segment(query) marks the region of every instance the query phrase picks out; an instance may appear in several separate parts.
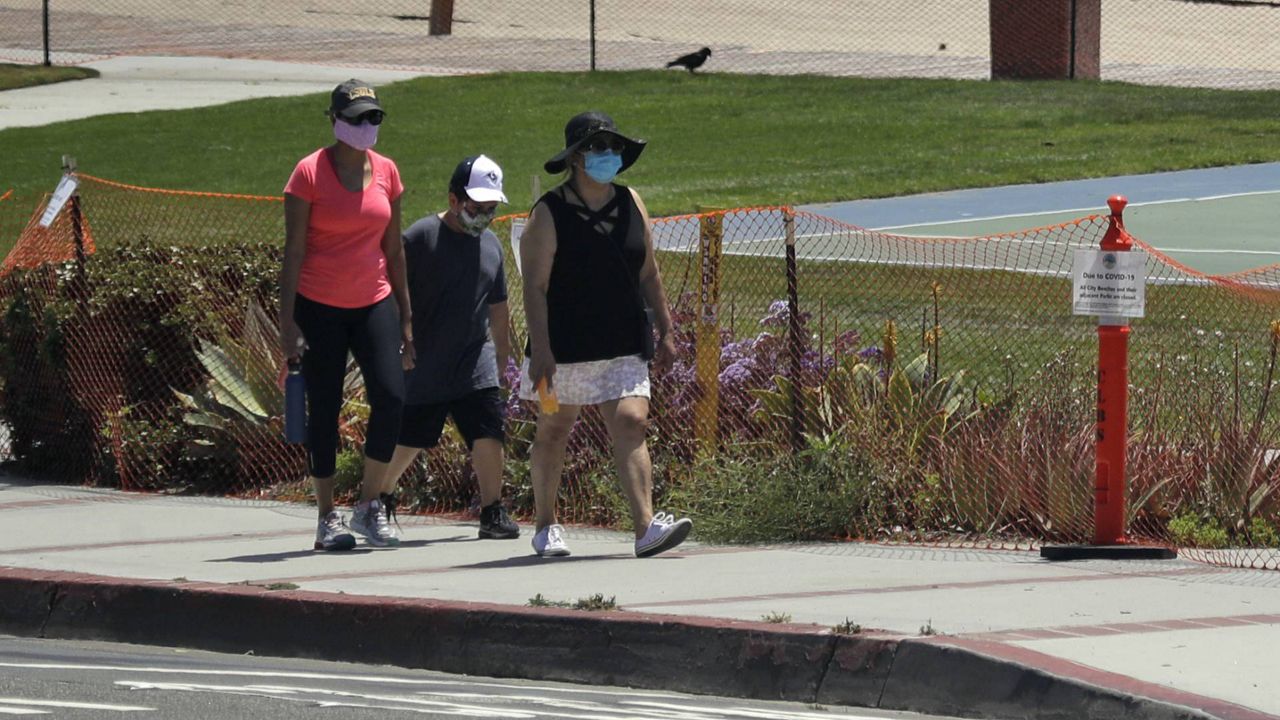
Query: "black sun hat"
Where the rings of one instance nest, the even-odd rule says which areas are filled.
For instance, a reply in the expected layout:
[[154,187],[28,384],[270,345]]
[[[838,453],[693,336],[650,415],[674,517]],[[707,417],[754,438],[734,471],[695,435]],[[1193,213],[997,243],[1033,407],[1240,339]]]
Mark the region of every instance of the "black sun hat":
[[544,168],[548,173],[555,174],[565,170],[567,158],[581,146],[583,142],[599,134],[610,134],[617,137],[623,141],[622,162],[620,172],[624,171],[634,163],[646,146],[646,140],[628,138],[619,131],[613,119],[607,114],[597,111],[588,111],[575,116],[569,120],[565,127],[565,148],[545,163]]
[[380,104],[373,86],[357,79],[351,79],[336,86],[331,94],[330,112],[349,120],[353,120],[362,114],[371,110],[385,112]]

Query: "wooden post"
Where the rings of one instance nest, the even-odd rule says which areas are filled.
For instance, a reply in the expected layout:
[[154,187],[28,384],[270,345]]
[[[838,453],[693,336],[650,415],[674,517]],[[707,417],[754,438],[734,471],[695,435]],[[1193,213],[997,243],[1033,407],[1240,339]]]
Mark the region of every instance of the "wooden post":
[[700,217],[700,249],[701,267],[700,292],[695,341],[695,362],[696,378],[700,392],[694,408],[694,431],[701,453],[714,453],[718,445],[719,373],[721,346],[719,334],[719,302],[723,230],[723,213],[708,213]]
[[[84,272],[84,264],[86,259],[82,213],[78,189],[72,193],[68,203],[68,211],[72,226],[78,272],[83,276]],[[64,155],[62,159],[62,168],[64,175],[74,174],[77,167],[75,157]]]
[[429,34],[433,36],[438,35],[451,35],[454,5],[454,0],[431,0],[431,6],[429,18]]

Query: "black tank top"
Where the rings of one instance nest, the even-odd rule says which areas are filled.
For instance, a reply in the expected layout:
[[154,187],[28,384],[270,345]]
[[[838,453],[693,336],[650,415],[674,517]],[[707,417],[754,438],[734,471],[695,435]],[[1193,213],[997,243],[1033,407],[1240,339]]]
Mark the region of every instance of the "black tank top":
[[562,194],[565,186],[549,191],[538,200],[551,212],[556,232],[556,246],[547,292],[548,320],[551,350],[557,363],[568,363],[604,360],[641,353],[645,321],[644,304],[639,291],[639,278],[646,254],[643,219],[628,188],[614,184],[614,197],[596,212],[569,202]]

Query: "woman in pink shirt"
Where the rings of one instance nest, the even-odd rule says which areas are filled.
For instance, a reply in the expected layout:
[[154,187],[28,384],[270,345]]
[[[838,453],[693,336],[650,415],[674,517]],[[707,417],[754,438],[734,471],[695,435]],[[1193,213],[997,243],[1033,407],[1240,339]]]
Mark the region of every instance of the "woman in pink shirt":
[[333,505],[339,414],[349,351],[360,367],[370,407],[364,452],[365,463],[361,493],[349,527],[375,546],[395,545],[399,542],[386,517],[387,463],[391,460],[398,436],[404,396],[403,370],[413,365],[411,310],[406,281],[399,201],[403,188],[395,163],[372,151],[384,113],[373,87],[354,78],[335,87],[328,112],[336,142],[301,159],[284,189],[286,238],[281,280],[280,341],[286,358],[301,358],[308,403],[307,448],[320,518],[314,548],[325,550],[351,549],[356,542]]

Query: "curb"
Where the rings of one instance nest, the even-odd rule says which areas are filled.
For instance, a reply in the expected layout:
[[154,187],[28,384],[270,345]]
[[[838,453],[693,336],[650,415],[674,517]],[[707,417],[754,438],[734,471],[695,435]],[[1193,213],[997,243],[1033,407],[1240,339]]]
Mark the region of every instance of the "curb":
[[864,707],[987,718],[1126,720],[1203,720],[1216,717],[1190,707],[1118,691],[1040,669],[941,638],[909,638],[885,635],[835,635],[827,628],[622,612],[607,613],[285,590],[275,591],[256,586],[124,579],[82,574],[0,568],[0,632],[29,637],[107,641],[196,648],[212,651],[347,661],[356,651],[364,662],[472,675],[625,686],[749,698]]

